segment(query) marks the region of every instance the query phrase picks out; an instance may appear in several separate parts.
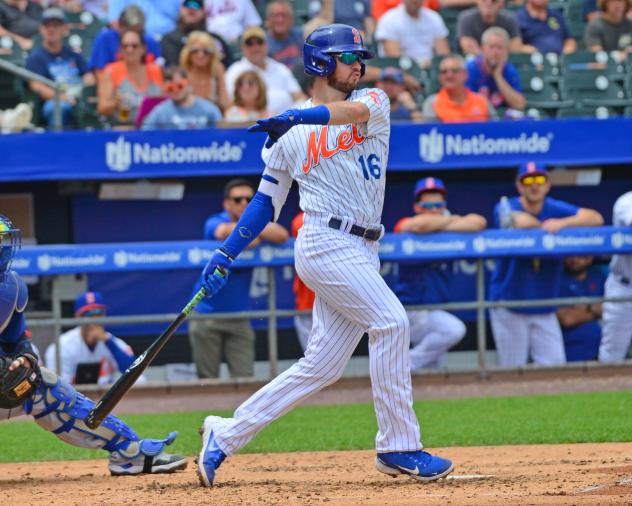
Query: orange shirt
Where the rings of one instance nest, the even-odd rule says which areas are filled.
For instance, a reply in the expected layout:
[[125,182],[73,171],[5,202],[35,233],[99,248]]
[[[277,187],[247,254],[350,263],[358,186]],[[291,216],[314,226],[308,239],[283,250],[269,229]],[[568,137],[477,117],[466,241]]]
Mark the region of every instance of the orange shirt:
[[[383,14],[392,8],[397,7],[401,2],[401,0],[373,0],[371,8],[371,14],[373,18],[377,21]],[[439,0],[424,0],[423,5],[425,7],[432,10],[439,11],[440,7]]]
[[[305,310],[312,309],[314,303],[315,295],[302,281],[296,272],[295,274],[293,285],[293,290],[295,294],[295,304],[297,310]],[[304,214],[302,211],[295,216],[291,223],[291,233],[292,237],[296,238],[300,229],[303,224]]]
[[443,122],[464,122],[485,121],[489,120],[489,109],[487,99],[482,95],[465,89],[466,99],[461,105],[451,100],[446,90],[442,89],[437,94],[433,107],[438,118]]
[[147,78],[144,86],[142,87],[133,81],[128,74],[127,65],[122,61],[117,61],[107,65],[105,71],[109,73],[112,79],[114,85],[117,89],[125,79],[127,80],[136,91],[140,93],[144,93],[153,85],[161,88],[163,84],[163,79],[161,67],[154,63],[146,63]]

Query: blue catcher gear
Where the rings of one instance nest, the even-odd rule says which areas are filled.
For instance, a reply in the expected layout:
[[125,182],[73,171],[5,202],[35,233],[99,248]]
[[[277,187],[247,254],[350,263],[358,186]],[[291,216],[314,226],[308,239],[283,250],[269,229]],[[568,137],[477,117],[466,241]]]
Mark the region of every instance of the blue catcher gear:
[[21,244],[21,230],[14,227],[10,219],[4,215],[0,214],[0,273],[7,272],[16,253],[20,250]]
[[50,370],[41,368],[42,382],[34,396],[23,404],[24,412],[33,416],[37,424],[46,430],[53,433],[60,439],[75,446],[94,449],[104,449],[110,453],[109,469],[112,475],[134,475],[144,473],[167,473],[186,468],[187,464],[187,457],[163,453],[164,448],[175,440],[177,433],[173,432],[163,439],[140,439],[133,429],[117,417],[109,415],[97,429],[91,430],[84,424],[83,420],[94,406],[94,402],[80,393]]
[[[0,274],[0,334],[4,333],[12,319],[15,313],[22,313],[25,309],[28,298],[28,290],[26,284],[16,272],[12,271],[8,271]],[[0,341],[9,341],[9,338],[3,335]],[[19,335],[23,334],[24,328],[19,331]]]
[[[375,55],[363,45],[362,36],[356,28],[343,24],[329,24],[316,29],[306,39],[303,46],[304,70],[306,74],[322,77],[326,77],[332,74],[335,70],[337,62],[334,55],[342,53],[353,53],[358,55],[363,59],[371,59]],[[362,62],[361,74],[364,75],[365,66]]]

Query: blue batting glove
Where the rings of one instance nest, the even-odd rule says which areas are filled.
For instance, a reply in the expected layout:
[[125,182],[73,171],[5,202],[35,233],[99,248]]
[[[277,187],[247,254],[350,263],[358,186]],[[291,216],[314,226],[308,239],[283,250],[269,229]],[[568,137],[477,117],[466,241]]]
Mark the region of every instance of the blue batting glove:
[[221,249],[217,249],[205,267],[202,274],[202,287],[205,289],[207,297],[211,297],[218,293],[223,288],[227,281],[229,273],[229,268],[233,262],[233,258]]
[[258,120],[256,125],[251,126],[248,130],[250,132],[268,132],[268,137],[265,143],[265,147],[269,148],[277,142],[279,138],[287,132],[291,127],[301,123],[300,111],[297,109],[290,109],[281,114],[265,119]]

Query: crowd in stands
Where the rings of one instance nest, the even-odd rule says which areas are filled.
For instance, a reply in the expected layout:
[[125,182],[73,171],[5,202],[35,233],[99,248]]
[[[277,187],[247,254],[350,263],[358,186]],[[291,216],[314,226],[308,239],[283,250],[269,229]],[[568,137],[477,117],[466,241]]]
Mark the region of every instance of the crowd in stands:
[[[62,86],[61,120],[65,128],[85,126],[76,108],[90,104],[103,127],[125,128],[137,127],[165,94],[163,73],[174,66],[183,68],[194,96],[214,104],[222,113],[198,124],[207,125],[249,121],[285,110],[308,96],[310,82],[301,71],[303,37],[318,26],[336,21],[356,27],[379,56],[364,78],[365,85],[376,85],[386,91],[393,105],[393,121],[485,121],[495,118],[540,117],[623,114],[632,109],[626,63],[632,44],[632,12],[628,0],[366,0],[318,0],[304,5],[287,0],[165,0],[0,0],[0,57],[6,57]],[[34,122],[49,127],[55,122],[54,88],[32,80],[20,99],[33,107]],[[573,94],[575,78],[583,73],[582,81],[595,81],[596,72],[603,72],[617,95],[608,94],[608,102],[585,105],[583,98]],[[28,115],[23,105],[17,123],[10,110],[3,131],[20,130]],[[187,124],[173,108],[173,128]],[[593,88],[597,101],[602,84]]]

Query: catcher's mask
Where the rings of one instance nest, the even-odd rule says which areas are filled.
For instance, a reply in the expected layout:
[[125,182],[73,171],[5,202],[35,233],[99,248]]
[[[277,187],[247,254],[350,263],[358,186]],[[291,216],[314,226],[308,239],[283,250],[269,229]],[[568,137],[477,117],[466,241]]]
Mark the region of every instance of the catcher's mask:
[[0,214],[0,274],[7,272],[10,268],[13,259],[15,255],[21,249],[21,230],[14,227],[14,226],[10,219],[4,215]]

